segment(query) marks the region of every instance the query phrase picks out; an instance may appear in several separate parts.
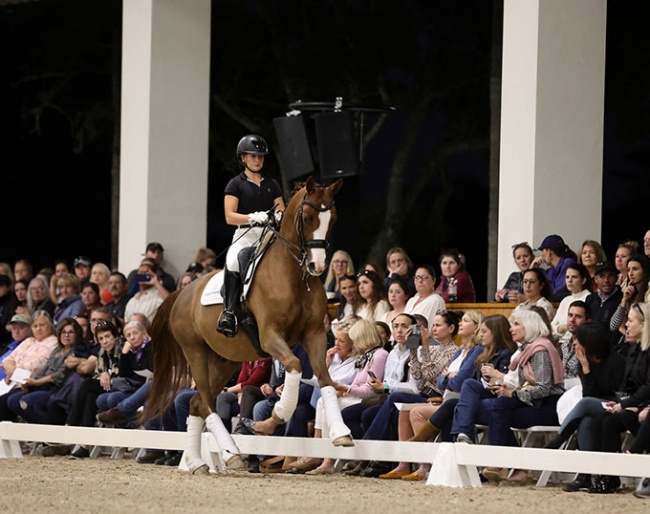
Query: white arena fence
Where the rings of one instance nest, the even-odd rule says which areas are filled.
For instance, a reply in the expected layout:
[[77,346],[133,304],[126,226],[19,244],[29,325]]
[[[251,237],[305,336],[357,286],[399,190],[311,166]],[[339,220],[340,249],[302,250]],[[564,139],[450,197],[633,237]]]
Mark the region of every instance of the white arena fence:
[[[524,469],[551,472],[605,474],[641,479],[650,475],[650,461],[648,455],[552,450],[537,448],[504,447],[458,443],[403,442],[395,441],[355,441],[355,447],[335,447],[326,439],[261,436],[243,436],[235,434],[233,438],[243,454],[301,456],[350,460],[372,460],[398,462],[430,462],[433,466],[426,485],[459,487],[466,486],[481,487],[477,468],[488,466]],[[22,458],[20,442],[40,442],[123,448],[135,448],[184,450],[186,434],[182,432],[152,431],[139,429],[95,428],[0,422],[0,458]],[[213,472],[223,471],[223,465],[219,457],[219,448],[211,434],[206,432],[202,439],[202,456]],[[181,463],[181,469],[188,469]]]

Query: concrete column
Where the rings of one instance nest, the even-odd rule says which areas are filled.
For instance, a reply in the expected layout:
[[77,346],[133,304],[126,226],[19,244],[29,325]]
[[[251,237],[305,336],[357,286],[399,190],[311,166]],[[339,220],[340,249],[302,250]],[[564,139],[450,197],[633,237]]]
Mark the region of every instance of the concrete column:
[[123,5],[120,207],[118,264],[120,270],[126,273],[137,266],[148,242],[159,241],[165,248],[165,269],[176,277],[185,270],[198,248],[205,245],[207,230],[207,201],[211,0],[124,0]]
[[499,219],[498,254],[498,279],[500,287],[514,268],[511,245],[525,240],[535,248],[547,234],[557,233],[563,236],[567,244],[577,252],[584,239],[601,240],[602,173],[606,7],[606,0],[505,0],[504,14]]

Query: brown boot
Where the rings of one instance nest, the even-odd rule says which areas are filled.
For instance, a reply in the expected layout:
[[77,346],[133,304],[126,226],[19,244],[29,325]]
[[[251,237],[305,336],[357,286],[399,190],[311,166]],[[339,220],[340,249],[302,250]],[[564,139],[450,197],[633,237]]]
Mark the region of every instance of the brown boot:
[[408,439],[408,441],[417,442],[424,442],[428,441],[432,439],[439,433],[439,429],[427,421],[414,435],[412,438]]

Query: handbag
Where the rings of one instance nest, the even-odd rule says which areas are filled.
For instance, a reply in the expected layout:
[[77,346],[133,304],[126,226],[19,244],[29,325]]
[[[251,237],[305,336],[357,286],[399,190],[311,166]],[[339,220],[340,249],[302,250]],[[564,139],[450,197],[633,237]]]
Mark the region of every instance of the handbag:
[[134,393],[142,384],[142,383],[131,378],[127,377],[116,377],[111,380],[111,392]]

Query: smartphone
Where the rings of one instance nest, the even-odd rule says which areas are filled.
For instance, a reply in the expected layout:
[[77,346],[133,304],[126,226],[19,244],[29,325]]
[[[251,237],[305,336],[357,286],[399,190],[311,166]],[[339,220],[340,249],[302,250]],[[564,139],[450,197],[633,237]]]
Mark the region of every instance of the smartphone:
[[135,282],[139,283],[142,282],[148,282],[151,280],[151,276],[148,274],[136,274],[135,278]]
[[414,324],[410,326],[411,330],[411,333],[408,338],[405,345],[407,349],[417,349],[420,344],[420,328],[418,324]]
[[369,370],[368,373],[369,376],[373,379],[377,380],[377,378],[373,371],[371,370]]

